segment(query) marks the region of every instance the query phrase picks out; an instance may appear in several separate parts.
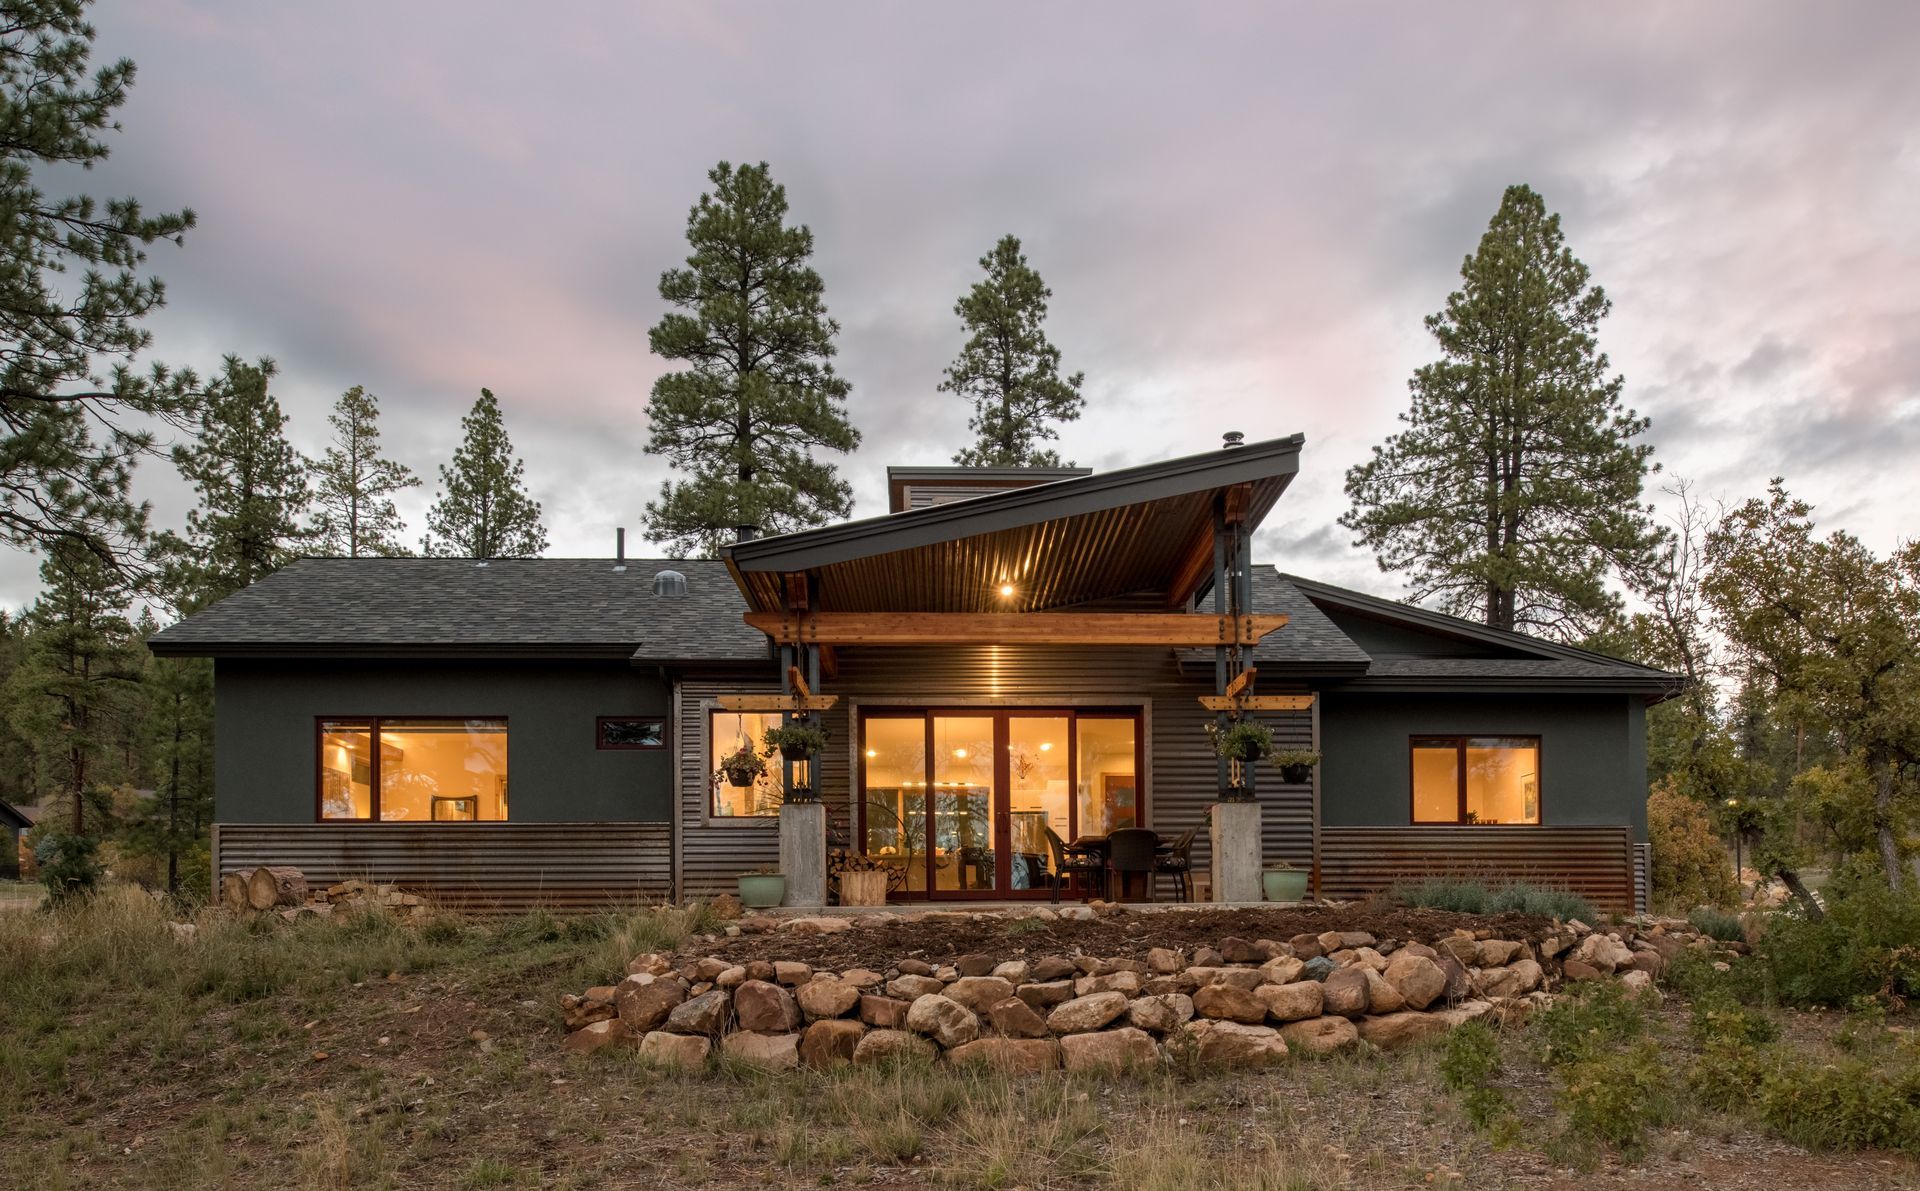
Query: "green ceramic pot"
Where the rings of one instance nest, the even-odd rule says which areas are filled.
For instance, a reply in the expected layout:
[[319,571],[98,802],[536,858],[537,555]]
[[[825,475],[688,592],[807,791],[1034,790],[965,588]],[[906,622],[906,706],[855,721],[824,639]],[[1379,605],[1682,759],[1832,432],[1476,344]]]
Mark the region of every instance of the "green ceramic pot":
[[1277,902],[1294,902],[1304,899],[1310,874],[1303,870],[1267,870],[1262,873],[1263,890],[1267,900]]
[[738,876],[738,895],[743,906],[751,908],[767,908],[780,906],[784,900],[785,880],[784,874],[754,874]]

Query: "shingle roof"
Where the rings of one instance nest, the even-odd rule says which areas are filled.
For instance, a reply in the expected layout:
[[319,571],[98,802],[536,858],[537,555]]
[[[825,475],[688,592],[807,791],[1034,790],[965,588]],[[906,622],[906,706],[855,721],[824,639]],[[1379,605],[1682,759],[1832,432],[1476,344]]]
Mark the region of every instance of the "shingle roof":
[[[528,559],[487,561],[436,558],[299,559],[274,574],[155,635],[150,641],[157,654],[416,653],[513,653],[541,656],[638,654],[658,660],[726,660],[766,658],[765,637],[742,622],[745,604],[721,561],[628,559],[624,571],[616,571],[612,559]],[[687,577],[688,594],[680,598],[653,595],[652,578],[659,569],[675,569]]]

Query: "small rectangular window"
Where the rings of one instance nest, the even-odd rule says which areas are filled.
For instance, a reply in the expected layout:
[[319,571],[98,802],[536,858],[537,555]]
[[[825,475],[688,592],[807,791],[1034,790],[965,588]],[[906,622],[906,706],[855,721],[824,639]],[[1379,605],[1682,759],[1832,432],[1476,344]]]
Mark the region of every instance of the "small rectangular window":
[[1521,825],[1538,825],[1541,821],[1540,784],[1540,739],[1527,736],[1477,736],[1473,737],[1415,737],[1411,743],[1412,813],[1414,823]]
[[602,717],[597,722],[597,748],[602,749],[659,749],[665,747],[665,725],[662,719]]

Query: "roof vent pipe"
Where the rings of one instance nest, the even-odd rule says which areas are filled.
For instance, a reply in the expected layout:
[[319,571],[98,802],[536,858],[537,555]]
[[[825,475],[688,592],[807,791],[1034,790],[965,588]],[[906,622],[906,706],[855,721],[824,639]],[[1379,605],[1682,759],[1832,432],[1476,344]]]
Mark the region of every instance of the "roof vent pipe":
[[734,527],[736,543],[744,543],[755,539],[758,535],[760,527],[753,524],[739,524]]
[[1245,434],[1238,431],[1230,431],[1223,434],[1223,449],[1232,449],[1242,447],[1244,443]]
[[618,572],[624,572],[626,560],[625,555],[625,527],[616,527],[616,560],[614,570]]

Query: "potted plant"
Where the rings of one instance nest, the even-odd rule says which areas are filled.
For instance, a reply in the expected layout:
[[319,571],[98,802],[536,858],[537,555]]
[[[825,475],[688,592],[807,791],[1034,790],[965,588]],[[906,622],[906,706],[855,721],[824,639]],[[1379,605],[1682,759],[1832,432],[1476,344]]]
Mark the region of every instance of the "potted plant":
[[1273,733],[1270,727],[1255,720],[1236,719],[1223,728],[1213,723],[1207,724],[1207,731],[1212,738],[1217,754],[1223,758],[1245,762],[1258,761],[1273,753]]
[[806,760],[826,747],[828,739],[825,729],[811,719],[801,718],[765,730],[763,744],[769,757],[777,752],[786,760]]
[[731,785],[737,788],[751,788],[767,771],[766,763],[750,744],[743,741],[738,748],[724,757],[720,763],[719,771]]
[[1320,761],[1320,754],[1309,750],[1292,749],[1275,752],[1270,759],[1279,768],[1283,782],[1295,785],[1311,783],[1313,769]]
[[762,908],[777,907],[783,903],[785,891],[785,876],[775,868],[760,868],[738,875],[738,895],[742,905],[751,908]]
[[1295,902],[1304,899],[1310,874],[1304,870],[1297,869],[1283,861],[1266,867],[1262,874],[1262,884],[1265,897],[1268,901],[1281,902]]

